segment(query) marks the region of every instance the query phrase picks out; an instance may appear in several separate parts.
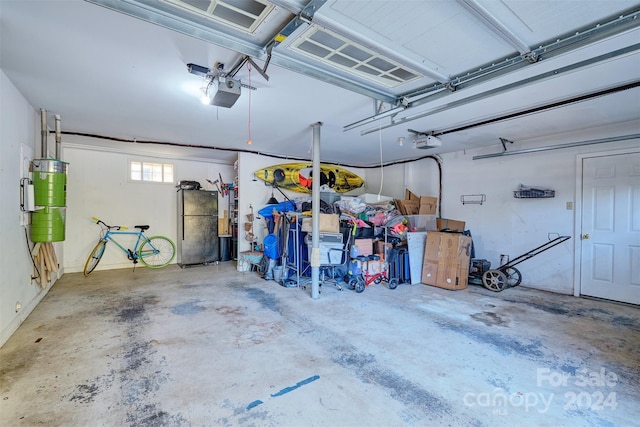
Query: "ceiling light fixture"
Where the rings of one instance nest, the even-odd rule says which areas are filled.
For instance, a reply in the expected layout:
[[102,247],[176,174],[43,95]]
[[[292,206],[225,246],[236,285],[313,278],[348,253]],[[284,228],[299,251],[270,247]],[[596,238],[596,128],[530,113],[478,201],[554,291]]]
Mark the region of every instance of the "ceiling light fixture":
[[204,87],[203,86],[200,90],[201,94],[200,95],[200,100],[203,105],[208,105],[208,98],[207,89]]
[[411,129],[407,131],[413,134],[413,149],[424,149],[437,148],[442,146],[442,140],[436,136],[431,133],[427,133],[418,131]]
[[[260,74],[268,81],[269,77],[266,73],[266,67],[268,66],[270,55],[265,63],[264,69],[260,69],[254,61],[249,56],[244,56],[229,72],[225,71],[223,63],[216,63],[215,69],[210,69],[206,67],[191,63],[187,64],[188,72],[204,78],[204,83],[201,92],[201,101],[204,103],[229,108],[235,104],[241,93],[241,88],[256,90],[251,84],[244,84],[238,79],[233,78],[246,62],[249,66],[253,65]],[[212,85],[216,88],[215,92],[212,88]]]
[[[234,79],[224,71],[224,64],[218,63],[215,70],[211,70],[205,67],[190,63],[187,66],[190,73],[203,77],[204,81],[201,91],[201,103],[206,104],[229,108],[233,106],[241,94],[241,86],[245,86],[238,80]],[[249,85],[245,87],[251,88]]]
[[200,89],[200,100],[203,105],[209,105],[211,104],[210,93],[210,89],[213,84],[214,83],[210,80],[205,80],[204,84],[203,85]]

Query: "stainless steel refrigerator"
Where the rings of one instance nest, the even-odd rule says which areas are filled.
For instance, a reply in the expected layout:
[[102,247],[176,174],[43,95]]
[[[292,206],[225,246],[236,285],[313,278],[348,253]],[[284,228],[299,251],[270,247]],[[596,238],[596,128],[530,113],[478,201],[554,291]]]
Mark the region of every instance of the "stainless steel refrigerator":
[[177,263],[182,267],[198,264],[206,264],[219,261],[218,216],[218,191],[194,190],[178,190],[178,222]]

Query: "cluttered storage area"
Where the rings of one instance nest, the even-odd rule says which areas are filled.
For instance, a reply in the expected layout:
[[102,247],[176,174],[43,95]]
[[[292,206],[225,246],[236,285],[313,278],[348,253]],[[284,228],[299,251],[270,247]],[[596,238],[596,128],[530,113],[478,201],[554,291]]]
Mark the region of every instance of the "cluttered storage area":
[[[438,197],[417,195],[407,189],[403,200],[377,196],[374,202],[365,200],[372,198],[344,196],[332,191],[321,191],[318,245],[319,249],[319,275],[321,290],[329,286],[339,290],[348,289],[361,294],[370,285],[379,285],[394,289],[399,285],[420,283],[452,290],[465,289],[469,283],[482,285],[494,291],[500,291],[509,286],[517,286],[521,280],[519,271],[511,265],[502,266],[492,270],[489,261],[475,258],[473,239],[463,220],[437,216]],[[285,287],[306,287],[310,282],[311,271],[312,235],[311,197],[300,197],[275,204],[269,204],[257,211],[255,220],[264,219],[268,233],[262,243],[256,242],[252,249],[238,254],[239,270],[247,272],[252,270],[267,280],[272,280]]]

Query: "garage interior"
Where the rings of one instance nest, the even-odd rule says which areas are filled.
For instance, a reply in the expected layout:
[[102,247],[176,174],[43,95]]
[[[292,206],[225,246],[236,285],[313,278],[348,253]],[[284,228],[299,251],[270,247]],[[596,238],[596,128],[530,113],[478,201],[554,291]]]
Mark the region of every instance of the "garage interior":
[[[640,110],[639,3],[631,1],[286,1],[74,0],[50,2],[1,0],[0,5],[1,240],[0,249],[0,422],[12,425],[633,425],[639,416],[640,316]],[[373,284],[361,293],[327,284],[285,287],[243,264],[243,256],[271,234],[260,211],[273,198],[282,203],[302,196],[260,179],[257,172],[281,163],[333,163],[362,178],[365,184],[341,195],[372,203],[405,199],[407,193],[437,198],[437,217],[464,221],[472,236],[475,256],[498,266],[560,235],[570,238],[518,265],[523,283],[496,293],[474,283],[458,291],[417,283],[390,288],[384,283]],[[218,212],[236,216],[238,227],[230,259],[181,268],[178,258],[161,270],[134,265],[111,244],[93,274],[84,277],[85,260],[100,236],[94,216],[110,224],[150,224],[150,233],[179,241],[178,182],[197,181],[208,192],[217,191]],[[54,159],[67,165],[64,205],[55,205],[64,218],[64,238],[50,240],[55,266],[40,278],[32,254],[37,245],[25,183],[36,179],[36,160]],[[160,183],[134,177],[136,164],[161,166]],[[517,198],[520,188],[546,188],[554,197]]]

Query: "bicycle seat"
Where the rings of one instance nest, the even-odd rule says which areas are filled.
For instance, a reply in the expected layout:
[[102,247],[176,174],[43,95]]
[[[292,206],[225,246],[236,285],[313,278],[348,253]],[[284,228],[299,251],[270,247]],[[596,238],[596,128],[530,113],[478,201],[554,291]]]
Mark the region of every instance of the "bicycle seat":
[[148,225],[135,225],[134,228],[137,228],[141,230],[142,231],[148,230],[151,227]]

